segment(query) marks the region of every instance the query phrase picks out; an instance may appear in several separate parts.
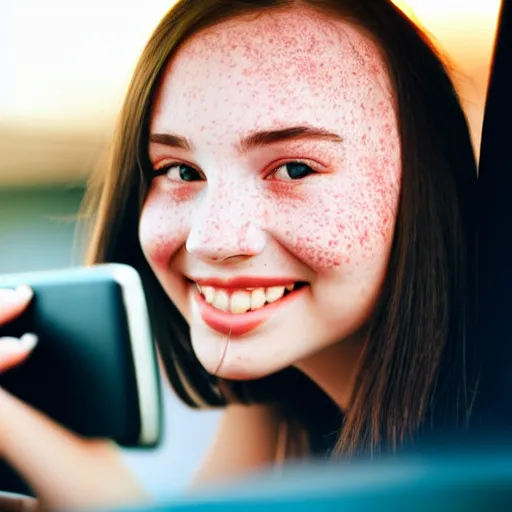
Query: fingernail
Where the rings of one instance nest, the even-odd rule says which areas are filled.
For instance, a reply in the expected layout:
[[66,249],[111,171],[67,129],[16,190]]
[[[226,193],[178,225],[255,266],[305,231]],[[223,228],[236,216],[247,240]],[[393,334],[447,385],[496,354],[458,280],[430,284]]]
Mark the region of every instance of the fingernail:
[[37,344],[38,340],[37,336],[31,333],[27,333],[29,334],[24,334],[21,338],[11,337],[0,337],[0,354],[8,354],[31,351],[35,346]]
[[27,300],[31,299],[33,296],[33,291],[28,285],[24,284],[22,284],[15,289],[16,294],[21,298]]
[[38,342],[38,336],[32,333],[26,333],[20,338],[19,342],[22,344],[24,350],[31,350],[36,346]]

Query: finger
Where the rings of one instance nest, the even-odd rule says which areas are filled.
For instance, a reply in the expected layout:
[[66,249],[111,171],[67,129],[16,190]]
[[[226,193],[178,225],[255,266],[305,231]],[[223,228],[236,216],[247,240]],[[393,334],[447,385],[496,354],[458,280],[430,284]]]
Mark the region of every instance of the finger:
[[44,508],[70,510],[92,506],[115,506],[144,501],[149,498],[132,475],[124,466],[117,450],[113,448],[111,443],[104,443],[87,441],[68,431],[0,387],[0,456],[16,471],[23,476],[30,488],[34,490]]
[[37,512],[42,509],[40,509],[38,502],[36,499],[28,497],[15,494],[0,492],[0,512]]
[[4,337],[0,338],[0,373],[20,364],[28,357],[36,345],[38,340],[37,336],[31,333],[27,333],[20,338],[8,337]]
[[22,285],[14,290],[12,289],[0,289],[0,325],[2,325],[13,320],[22,313],[29,303],[33,296],[33,292],[29,286]]

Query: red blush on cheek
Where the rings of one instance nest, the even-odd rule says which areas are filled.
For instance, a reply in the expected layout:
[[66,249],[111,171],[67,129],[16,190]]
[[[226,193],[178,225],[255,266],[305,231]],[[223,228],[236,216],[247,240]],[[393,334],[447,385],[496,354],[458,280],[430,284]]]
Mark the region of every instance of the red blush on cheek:
[[303,192],[304,202],[284,202],[280,205],[274,217],[278,219],[277,234],[282,235],[281,242],[292,253],[317,273],[323,273],[346,264],[350,261],[345,238],[351,235],[345,229],[337,230],[338,226],[342,226],[339,220],[347,217],[340,194],[330,194],[321,190]]
[[390,246],[398,196],[399,183],[394,183],[396,179],[396,171],[391,166],[394,160],[377,157],[364,157],[359,159],[350,173],[351,179],[334,177],[309,189],[297,190],[304,200],[300,201],[281,201],[274,216],[280,225],[278,229],[283,236],[282,243],[303,262],[317,273],[324,273],[340,267],[345,268],[357,266],[365,261],[378,259]]
[[340,244],[339,241],[333,238],[326,242],[314,240],[310,237],[298,237],[296,240],[296,254],[300,255],[301,260],[306,262],[310,268],[314,269],[317,273],[325,272],[341,266],[343,263],[347,263],[348,259],[341,254],[341,250],[337,248]]
[[169,191],[169,199],[177,203],[182,202],[187,202],[193,197],[194,193],[190,186],[178,186]]
[[187,229],[186,216],[178,213],[172,208],[165,206],[158,201],[148,201],[145,205],[142,212],[139,229],[139,236],[142,249],[149,263],[159,267],[166,267],[174,255],[185,242]]
[[170,239],[161,234],[160,235],[156,235],[145,243],[143,247],[145,255],[152,265],[160,267],[166,267],[169,263],[178,246],[177,240]]
[[165,175],[154,177],[151,185],[154,191],[153,194],[161,194],[166,196],[166,200],[177,204],[190,201],[197,192],[197,185],[193,183],[179,183],[179,184],[171,182]]
[[371,224],[372,231],[380,235],[380,241],[382,245],[387,245],[391,230],[393,230],[397,211],[401,180],[400,171],[400,165],[392,159],[387,157],[380,158],[367,158],[361,159],[361,165],[365,166],[368,181],[371,185],[371,193],[373,200],[374,220]]
[[299,202],[308,202],[311,196],[301,185],[300,181],[296,181],[295,184],[277,180],[268,180],[268,190],[273,196],[279,198],[279,200],[287,203],[291,206]]

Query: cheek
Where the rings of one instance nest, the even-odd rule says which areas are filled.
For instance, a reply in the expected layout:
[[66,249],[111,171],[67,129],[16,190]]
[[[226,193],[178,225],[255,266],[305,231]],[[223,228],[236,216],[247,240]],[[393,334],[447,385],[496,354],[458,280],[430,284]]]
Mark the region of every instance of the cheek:
[[380,260],[383,254],[387,255],[392,239],[397,206],[399,185],[396,172],[390,172],[390,167],[394,164],[384,158],[361,158],[356,161],[353,169],[347,169],[338,175],[326,175],[318,178],[317,182],[310,184],[300,199],[287,197],[283,193],[283,199],[277,208],[275,219],[282,219],[276,223],[275,235],[287,249],[317,273],[323,273],[339,267],[353,269],[368,261]]
[[187,221],[190,217],[187,212],[188,207],[180,207],[160,194],[150,191],[142,210],[139,226],[139,238],[143,252],[151,266],[158,267],[166,267],[176,252],[185,242],[189,228]]

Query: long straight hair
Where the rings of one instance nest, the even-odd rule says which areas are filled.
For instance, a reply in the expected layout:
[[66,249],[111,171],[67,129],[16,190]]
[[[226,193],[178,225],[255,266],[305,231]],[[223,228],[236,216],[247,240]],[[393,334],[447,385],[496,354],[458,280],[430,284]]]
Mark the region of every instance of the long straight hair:
[[[87,263],[118,262],[134,266],[142,274],[155,336],[170,382],[183,401],[192,406],[221,406],[231,402],[277,402],[290,417],[298,418],[311,434],[322,431],[322,418],[335,422],[340,428],[334,452],[341,455],[364,454],[392,451],[424,434],[434,433],[441,428],[464,428],[470,409],[475,376],[466,368],[472,350],[475,313],[476,228],[475,223],[476,164],[467,123],[451,81],[440,57],[419,28],[388,0],[181,0],[167,13],[151,36],[136,67],[118,122],[107,172],[91,180],[86,202],[94,223]],[[292,368],[256,381],[233,382],[212,377],[203,369],[192,350],[188,325],[161,287],[145,259],[138,240],[138,222],[148,185],[143,172],[149,165],[147,150],[150,108],[165,66],[184,41],[205,29],[231,19],[296,6],[308,7],[331,18],[343,19],[364,32],[380,49],[393,87],[401,144],[402,181],[394,238],[383,291],[370,320],[370,328],[352,397],[342,426],[335,407],[312,382]]]

